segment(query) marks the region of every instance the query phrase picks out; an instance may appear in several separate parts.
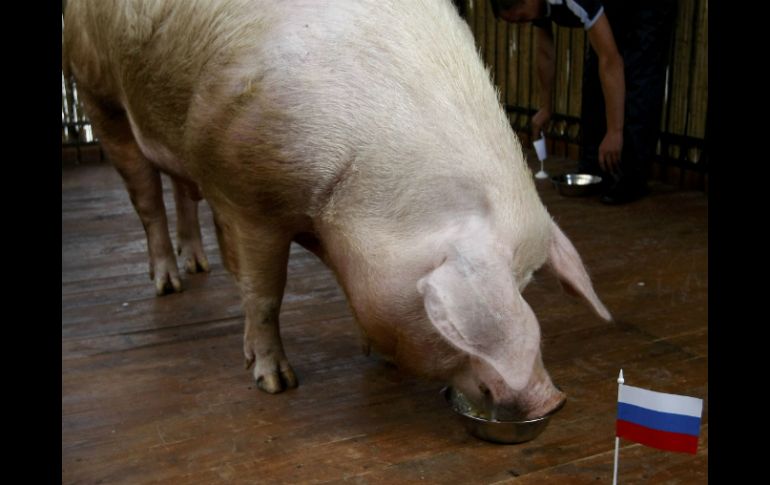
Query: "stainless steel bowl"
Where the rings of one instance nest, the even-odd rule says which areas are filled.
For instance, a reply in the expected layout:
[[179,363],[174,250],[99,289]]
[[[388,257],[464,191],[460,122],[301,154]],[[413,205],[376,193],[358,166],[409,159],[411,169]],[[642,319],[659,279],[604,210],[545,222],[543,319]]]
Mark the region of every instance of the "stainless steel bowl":
[[602,179],[600,176],[588,174],[574,173],[570,173],[552,177],[552,181],[561,195],[568,196],[585,196],[594,194],[598,192]]
[[450,387],[446,387],[442,391],[443,395],[452,408],[461,418],[466,428],[472,435],[484,440],[497,443],[510,444],[520,443],[532,440],[544,431],[548,424],[551,417],[563,407],[564,402],[546,415],[533,419],[521,421],[511,421],[487,419],[473,412],[473,407],[462,393]]

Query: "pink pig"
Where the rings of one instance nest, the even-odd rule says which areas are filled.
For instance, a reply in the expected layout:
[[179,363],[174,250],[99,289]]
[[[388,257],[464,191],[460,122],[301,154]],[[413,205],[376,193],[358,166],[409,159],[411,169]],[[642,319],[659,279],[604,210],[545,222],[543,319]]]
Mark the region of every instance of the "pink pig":
[[547,262],[563,283],[586,299],[602,319],[612,318],[595,293],[576,249],[549,216],[537,194],[524,156],[477,52],[471,32],[448,0],[354,1],[307,1],[185,0],[175,1],[69,0],[66,11],[63,66],[72,73],[106,152],[123,176],[146,229],[157,284],[178,283],[160,193],[159,172],[169,173],[179,185],[180,219],[187,220],[187,260],[205,269],[193,201],[199,190],[213,208],[223,260],[239,281],[245,315],[244,353],[259,387],[271,394],[298,384],[282,347],[278,323],[291,241],[296,241],[314,252],[333,270],[347,296],[352,313],[369,343],[403,368],[423,376],[447,381],[478,403],[491,401],[525,418],[543,415],[558,406],[566,397],[555,388],[541,361],[539,323],[521,293],[535,271]]

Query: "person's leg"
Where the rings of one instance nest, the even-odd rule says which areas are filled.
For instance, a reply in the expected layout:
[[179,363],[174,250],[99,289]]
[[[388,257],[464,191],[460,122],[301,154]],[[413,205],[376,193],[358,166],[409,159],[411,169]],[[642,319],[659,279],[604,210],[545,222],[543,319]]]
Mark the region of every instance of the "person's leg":
[[[606,106],[600,78],[598,57],[592,47],[587,42],[584,62],[581,113],[582,148],[580,160],[578,164],[578,172],[603,176],[603,185],[608,186],[614,184],[614,177],[601,169],[598,160],[599,147],[606,134]],[[604,2],[604,13],[610,25],[618,50],[622,56],[625,42],[625,35],[627,19],[625,4],[626,0],[616,1],[610,0]]]
[[632,201],[646,194],[649,166],[654,156],[659,130],[662,110],[671,31],[676,10],[675,0],[645,0],[628,2],[633,10],[629,12],[623,52],[625,69],[626,91],[624,134],[624,144],[620,167],[620,175],[615,186],[601,200],[607,203],[620,203]]
[[598,148],[606,132],[606,117],[604,97],[598,73],[598,59],[592,48],[587,46],[584,62],[581,109],[581,155],[578,164],[578,172],[606,176],[602,171],[598,162]]

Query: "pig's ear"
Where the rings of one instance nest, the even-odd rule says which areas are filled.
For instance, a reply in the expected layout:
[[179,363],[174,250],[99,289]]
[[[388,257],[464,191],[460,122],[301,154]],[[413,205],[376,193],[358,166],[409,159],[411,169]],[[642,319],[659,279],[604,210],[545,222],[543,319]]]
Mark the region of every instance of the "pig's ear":
[[506,265],[489,264],[477,261],[473,263],[461,256],[447,260],[418,282],[417,288],[423,297],[428,318],[444,338],[457,348],[488,363],[513,390],[523,389],[528,382],[539,351],[540,332],[536,318],[530,307],[521,296]]
[[550,267],[568,291],[584,298],[588,301],[596,313],[602,318],[608,321],[612,320],[610,313],[595,293],[589,277],[577,251],[571,242],[556,224],[552,220],[552,239],[549,247],[548,262]]

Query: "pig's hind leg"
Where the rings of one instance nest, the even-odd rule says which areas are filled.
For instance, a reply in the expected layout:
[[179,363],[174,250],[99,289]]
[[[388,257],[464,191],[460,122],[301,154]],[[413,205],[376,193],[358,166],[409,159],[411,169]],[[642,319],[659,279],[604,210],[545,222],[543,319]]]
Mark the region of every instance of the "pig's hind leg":
[[259,388],[269,393],[276,393],[298,386],[297,379],[285,355],[279,331],[279,315],[285,284],[291,237],[287,237],[276,230],[274,225],[267,223],[245,223],[234,220],[235,226],[227,236],[234,239],[237,246],[237,274],[245,315],[244,352],[247,368],[254,364],[253,375]]
[[147,239],[149,254],[149,269],[150,277],[154,282],[157,295],[182,290],[175,257],[169,235],[166,213],[163,199],[160,173],[142,153],[134,137],[124,110],[120,107],[99,101],[90,96],[86,90],[81,89],[79,93],[85,105],[94,130],[106,154],[124,180],[132,203],[143,224]]
[[176,178],[172,177],[173,187],[177,217],[177,254],[181,256],[187,273],[209,272],[209,264],[204,252],[198,215],[198,203],[202,198],[197,187]]

